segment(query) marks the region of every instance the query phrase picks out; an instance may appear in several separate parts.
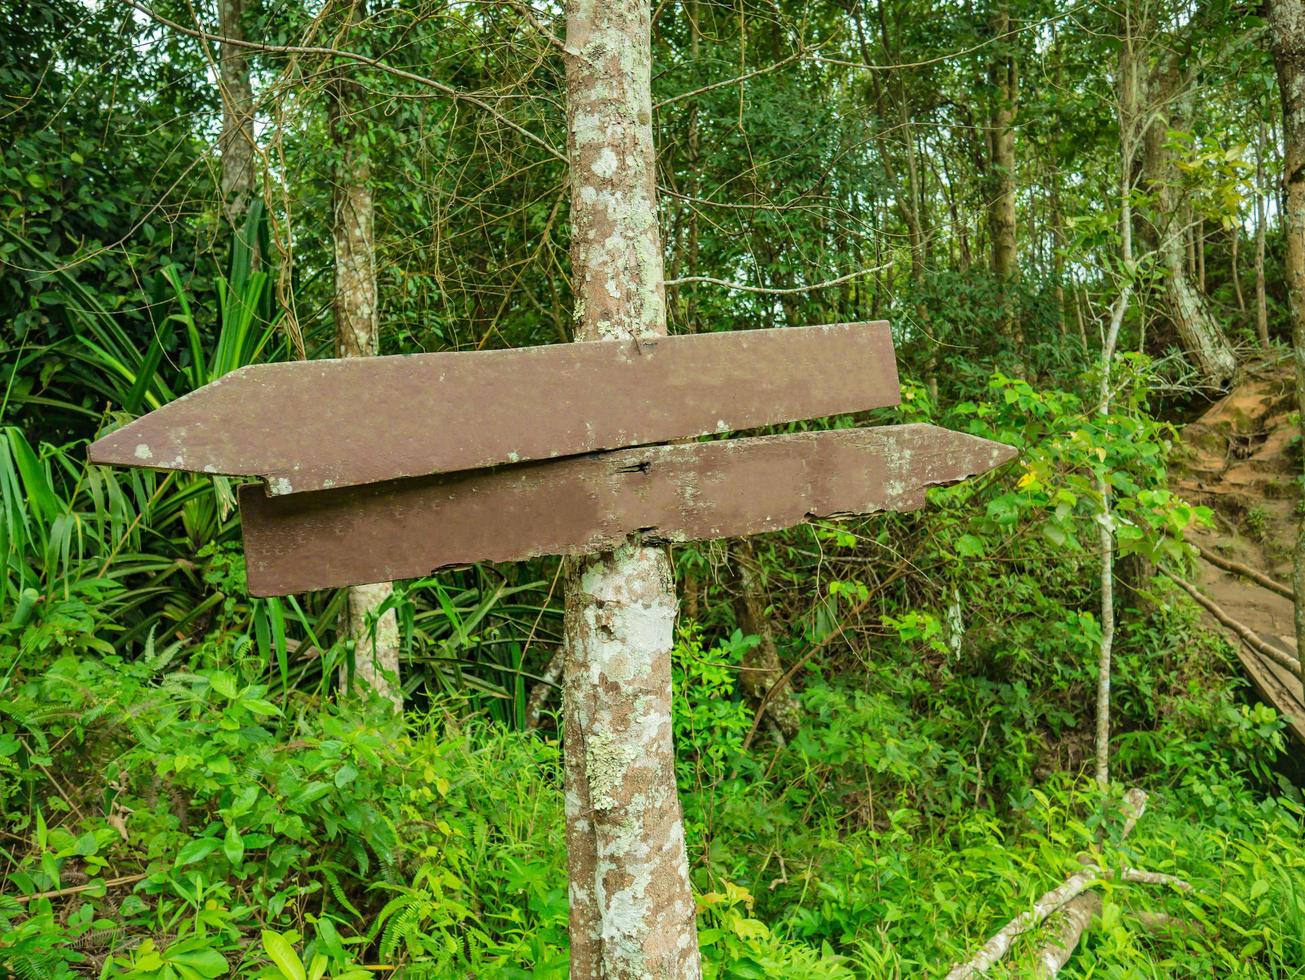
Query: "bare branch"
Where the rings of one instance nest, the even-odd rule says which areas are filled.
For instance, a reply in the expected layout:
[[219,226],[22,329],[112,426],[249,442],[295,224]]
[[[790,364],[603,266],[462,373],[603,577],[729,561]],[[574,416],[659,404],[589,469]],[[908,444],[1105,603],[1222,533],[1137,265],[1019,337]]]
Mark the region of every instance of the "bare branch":
[[368,56],[327,46],[283,45],[233,39],[183,25],[164,17],[136,0],[121,1],[164,26],[198,39],[269,53],[337,57],[355,62],[432,89],[452,99],[473,105],[492,116],[504,125],[538,146],[563,163],[567,162],[565,155],[546,141],[501,113],[481,97],[460,91],[442,82],[390,65]]
[[717,285],[731,290],[770,295],[788,295],[799,294],[836,286],[857,278],[889,269],[889,264],[859,270],[834,279],[808,285],[784,288],[776,288],[737,283],[705,276],[692,276],[668,280],[664,280],[663,285],[668,288],[694,283]]
[[764,67],[743,74],[730,79],[710,84],[691,91],[670,97],[654,104],[653,109],[658,110],[678,102],[690,99],[717,89],[741,84],[752,78],[773,72],[803,58],[806,53],[800,44],[798,50],[788,57]]

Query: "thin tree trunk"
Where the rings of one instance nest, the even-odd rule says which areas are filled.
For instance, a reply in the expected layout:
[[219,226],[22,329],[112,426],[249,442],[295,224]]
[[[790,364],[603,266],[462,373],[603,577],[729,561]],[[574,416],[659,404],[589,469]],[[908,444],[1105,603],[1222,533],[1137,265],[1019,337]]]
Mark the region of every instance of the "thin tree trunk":
[[1256,325],[1258,338],[1262,349],[1268,351],[1270,344],[1268,331],[1267,296],[1265,276],[1266,222],[1264,162],[1263,158],[1266,138],[1264,121],[1261,117],[1256,148],[1256,241],[1255,264]]
[[1153,214],[1152,221],[1163,274],[1166,305],[1180,342],[1204,380],[1211,385],[1221,386],[1231,378],[1236,368],[1235,354],[1221,327],[1211,314],[1202,296],[1189,275],[1188,230],[1183,219],[1186,208],[1174,199],[1175,165],[1166,142],[1171,128],[1181,124],[1173,107],[1180,100],[1182,81],[1173,54],[1162,57],[1150,80],[1150,123],[1144,135],[1144,165],[1151,191]]
[[797,733],[800,721],[800,705],[791,687],[786,684],[772,691],[772,687],[782,679],[783,670],[766,611],[767,605],[754,551],[748,539],[741,539],[731,545],[731,561],[734,580],[734,593],[732,600],[738,625],[744,634],[758,637],[759,642],[744,655],[739,675],[740,687],[744,695],[754,704],[765,703],[765,713],[784,738],[790,738]]
[[[893,128],[899,132],[906,164],[906,181],[903,187],[894,158],[892,143],[884,132],[878,133],[879,158],[892,191],[893,203],[907,230],[911,280],[918,326],[929,337],[931,333],[929,311],[923,295],[927,259],[926,248],[927,235],[922,221],[920,171],[908,101],[900,73],[894,72],[881,81],[878,73],[873,73],[871,77],[878,115],[887,121],[890,110],[896,120]],[[884,62],[890,64],[898,60],[885,8],[882,3],[878,8],[880,44]],[[937,401],[937,346],[931,342],[923,373],[933,401]],[[867,63],[874,61],[858,10],[854,21],[861,54]]]
[[1230,230],[1230,275],[1239,312],[1245,314],[1247,309],[1240,279],[1239,259],[1241,230],[1240,217],[1239,213],[1237,221]]
[[1050,206],[1051,210],[1052,237],[1051,242],[1054,291],[1056,309],[1055,313],[1059,335],[1063,342],[1069,337],[1065,320],[1065,245],[1064,219],[1061,203],[1060,191],[1061,187],[1061,173],[1059,167],[1055,167],[1052,178]]
[[[701,159],[698,104],[694,101],[688,111],[688,185],[690,196],[701,196],[700,163]],[[700,239],[699,206],[689,205],[689,219],[687,257],[687,275],[691,277],[699,275]],[[686,11],[690,22],[690,59],[696,70],[700,66],[701,10],[699,0],[689,0]],[[690,333],[696,333],[698,329],[697,290],[692,287],[681,289],[685,312],[685,330]]]
[[1020,275],[1017,253],[1015,118],[1018,98],[1018,64],[1011,50],[1011,19],[1005,3],[991,16],[991,33],[996,42],[993,49],[997,52],[989,66],[989,80],[993,101],[989,116],[991,190],[988,205],[988,220],[993,272],[1002,290],[1002,328],[1019,349],[1023,346],[1013,292]]
[[[375,268],[373,204],[364,95],[361,85],[343,72],[330,80],[330,127],[334,151],[333,198],[333,231],[335,282],[334,306],[339,357],[369,357],[379,353],[378,291]],[[402,692],[399,681],[399,639],[395,610],[378,611],[393,593],[390,582],[349,587],[345,617],[348,635],[354,644],[354,680],[402,709]],[[366,17],[365,0],[355,0],[349,10],[345,33]]]
[[[1124,10],[1123,43],[1119,58],[1117,88],[1120,159],[1118,175],[1120,250],[1124,279],[1113,307],[1101,354],[1101,372],[1098,413],[1104,420],[1110,413],[1113,358],[1123,321],[1128,309],[1133,288],[1134,261],[1132,239],[1132,174],[1137,145],[1136,131],[1140,112],[1140,63],[1135,44],[1133,12],[1127,5]],[[1111,485],[1104,470],[1096,475],[1100,506],[1098,517],[1100,556],[1100,640],[1096,701],[1095,756],[1095,779],[1103,790],[1109,786],[1109,753],[1113,641],[1115,630],[1114,597],[1114,528],[1111,504]]]
[[[617,550],[576,560],[568,575],[564,622],[564,771],[570,887],[571,976],[577,978],[693,978],[701,973],[682,817],[676,789],[672,737],[671,654],[676,605],[671,566],[665,551],[631,542]],[[572,279],[576,293],[575,336],[580,341],[619,339],[632,344],[666,333],[662,256],[657,219],[650,83],[651,53],[649,0],[568,0],[566,43],[568,146],[572,200]]]
[[1195,253],[1198,287],[1199,291],[1203,296],[1208,295],[1206,275],[1206,249],[1207,239],[1204,218],[1196,218],[1193,227],[1193,245]]
[[[1282,104],[1285,154],[1283,165],[1286,205],[1282,218],[1286,239],[1286,275],[1291,308],[1293,356],[1296,370],[1296,396],[1301,415],[1302,434],[1305,438],[1305,0],[1269,0],[1269,18],[1271,41]],[[1305,684],[1305,521],[1304,517],[1299,525],[1294,553],[1295,631],[1302,683]]]
[[[219,140],[220,168],[220,188],[224,211],[229,222],[239,231],[243,231],[244,218],[252,199],[255,182],[253,112],[253,99],[248,60],[249,50],[234,44],[220,44],[219,49],[219,86],[223,112],[222,131]],[[245,40],[243,26],[244,0],[218,0],[219,31],[222,36],[237,41]]]

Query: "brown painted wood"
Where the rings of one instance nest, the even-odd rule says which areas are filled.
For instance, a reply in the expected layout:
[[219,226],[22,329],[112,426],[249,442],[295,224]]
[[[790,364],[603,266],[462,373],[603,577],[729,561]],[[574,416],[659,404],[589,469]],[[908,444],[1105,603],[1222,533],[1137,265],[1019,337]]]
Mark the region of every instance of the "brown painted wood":
[[895,405],[900,400],[895,360],[887,322],[798,327],[489,351],[292,362],[244,367],[103,437],[90,447],[91,462],[263,477],[274,496],[613,449]]
[[440,568],[482,561],[513,561],[546,554],[580,554],[612,548],[636,530],[652,541],[679,541],[739,536],[791,527],[809,518],[920,508],[927,486],[952,483],[994,467],[1016,455],[1008,446],[926,424],[814,432],[651,447],[273,498],[259,485],[242,486],[240,495],[250,593],[270,595],[421,576]]

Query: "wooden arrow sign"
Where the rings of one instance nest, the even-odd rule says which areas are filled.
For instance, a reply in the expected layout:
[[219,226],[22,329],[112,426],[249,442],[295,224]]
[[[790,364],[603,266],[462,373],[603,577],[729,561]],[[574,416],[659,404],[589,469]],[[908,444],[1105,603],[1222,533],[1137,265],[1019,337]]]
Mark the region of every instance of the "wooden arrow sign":
[[928,425],[914,424],[637,448],[559,460],[403,480],[367,486],[272,498],[257,484],[240,488],[249,591],[258,596],[421,576],[442,567],[482,561],[513,561],[546,554],[580,554],[614,547],[636,530],[653,541],[679,541],[739,536],[791,527],[809,518],[919,508],[927,487],[955,482],[998,465],[1016,454],[1009,446]]
[[489,351],[289,362],[244,367],[103,437],[89,448],[91,462],[264,478],[272,496],[300,493],[639,445],[894,405],[900,401],[896,366],[887,322],[798,327]]

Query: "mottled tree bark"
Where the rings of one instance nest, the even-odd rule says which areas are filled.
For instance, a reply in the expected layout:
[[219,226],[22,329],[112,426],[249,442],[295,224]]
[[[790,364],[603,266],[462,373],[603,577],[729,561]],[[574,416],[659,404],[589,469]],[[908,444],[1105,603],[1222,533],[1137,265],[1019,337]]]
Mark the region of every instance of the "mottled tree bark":
[[[253,111],[253,98],[248,61],[248,50],[233,44],[220,44],[219,49],[219,84],[223,111],[222,130],[219,140],[220,166],[220,188],[224,211],[229,222],[240,231],[253,194],[255,181]],[[243,22],[244,0],[218,0],[219,32],[225,39],[244,40]]]
[[[1286,272],[1291,309],[1293,354],[1296,372],[1296,395],[1301,414],[1302,435],[1305,436],[1305,0],[1269,0],[1269,17],[1271,42],[1278,79],[1283,112],[1285,205],[1283,220],[1286,237]],[[1295,630],[1302,680],[1305,684],[1305,519],[1301,519],[1294,554]]]
[[[335,267],[334,306],[339,357],[372,357],[379,352],[378,292],[375,268],[373,204],[363,89],[357,81],[342,72],[330,80],[330,118],[333,147],[333,236]],[[402,693],[399,683],[399,645],[397,619],[394,609],[377,612],[393,592],[390,582],[349,587],[345,617],[349,638],[354,642],[355,658],[354,681],[391,701],[401,711]],[[365,0],[356,0],[348,10],[345,31],[366,17]]]
[[[567,583],[564,626],[564,739],[572,978],[683,978],[700,976],[694,905],[674,770],[670,660],[676,605],[670,562],[663,550],[630,544],[574,562]],[[566,42],[567,108],[572,210],[572,279],[576,297],[576,340],[626,339],[634,357],[640,344],[667,332],[662,257],[656,210],[655,156],[652,133],[650,11],[648,0],[568,0]]]

